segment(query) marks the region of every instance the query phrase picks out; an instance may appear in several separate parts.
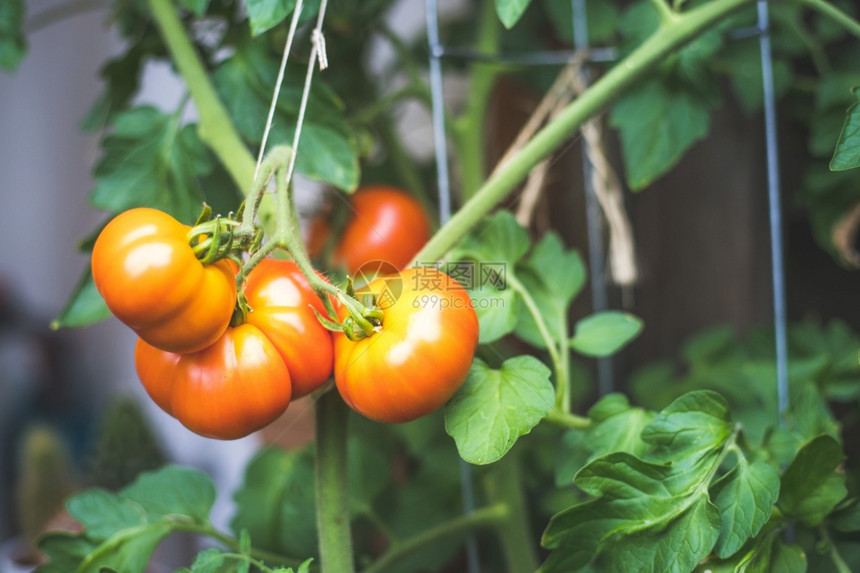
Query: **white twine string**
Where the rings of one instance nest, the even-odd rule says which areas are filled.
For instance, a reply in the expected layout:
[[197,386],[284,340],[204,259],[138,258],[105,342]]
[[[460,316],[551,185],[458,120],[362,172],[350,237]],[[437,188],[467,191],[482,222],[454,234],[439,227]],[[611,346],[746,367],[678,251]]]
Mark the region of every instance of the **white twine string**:
[[327,56],[325,52],[325,43],[322,32],[322,26],[327,5],[327,0],[322,0],[320,6],[316,24],[311,36],[312,40],[312,47],[307,70],[293,142],[286,175],[286,183],[290,183],[293,173],[297,155],[297,149],[305,114],[310,91],[315,62],[319,59],[321,69],[325,69],[328,65]]
[[290,26],[275,86],[261,143],[255,168],[254,179],[256,181],[265,151],[268,138],[272,125],[277,102],[279,96],[280,88],[283,82],[286,65],[303,5],[303,0],[297,0]]

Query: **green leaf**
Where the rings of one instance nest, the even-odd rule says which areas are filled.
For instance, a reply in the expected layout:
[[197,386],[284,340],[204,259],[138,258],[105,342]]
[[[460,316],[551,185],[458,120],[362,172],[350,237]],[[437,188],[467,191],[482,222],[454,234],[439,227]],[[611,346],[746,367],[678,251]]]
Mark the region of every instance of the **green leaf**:
[[513,332],[517,324],[520,311],[521,299],[513,289],[508,288],[500,290],[490,285],[480,285],[475,289],[469,290],[469,294],[474,303],[479,323],[479,344],[487,344],[493,342]]
[[854,498],[850,503],[845,506],[840,508],[836,513],[831,516],[831,522],[834,529],[843,532],[856,532],[860,531],[860,499]]
[[614,354],[638,335],[642,328],[642,320],[628,313],[617,311],[602,311],[580,320],[576,323],[574,336],[570,341],[571,348],[587,356],[604,357]]
[[205,15],[209,5],[210,0],[179,0],[179,4],[180,6],[189,10],[197,16],[201,17]]
[[497,340],[514,331],[519,317],[521,301],[517,293],[508,283],[508,276],[514,273],[515,263],[521,259],[528,250],[529,240],[527,232],[518,224],[514,216],[509,211],[498,211],[489,217],[484,224],[465,237],[451,253],[451,259],[458,262],[452,263],[452,268],[456,269],[463,265],[471,265],[472,276],[471,285],[465,285],[474,302],[480,325],[479,343],[486,344]]
[[588,416],[594,423],[585,430],[571,430],[565,433],[560,448],[558,465],[556,469],[556,484],[562,486],[572,482],[576,473],[583,465],[597,457],[618,451],[625,452],[640,457],[651,447],[640,438],[641,431],[653,420],[655,414],[640,408],[631,407],[626,396],[619,393],[611,393],[600,399],[588,412]]
[[515,217],[510,211],[500,210],[487,217],[485,222],[464,238],[452,251],[451,255],[452,259],[459,260],[469,259],[477,261],[498,263],[507,265],[506,272],[513,272],[513,266],[528,252],[530,241],[527,231],[518,223]]
[[229,555],[216,548],[210,548],[199,553],[192,564],[190,570],[185,570],[191,573],[248,573],[250,569],[250,563],[248,559],[234,554]]
[[102,141],[103,155],[95,169],[95,186],[90,197],[93,206],[112,212],[120,212],[134,207],[149,206],[168,212],[183,222],[194,222],[204,195],[197,178],[209,172],[212,167],[208,150],[199,139],[194,125],[181,126],[177,116],[165,114],[153,107],[144,106],[132,109],[117,116],[113,133]]
[[66,505],[69,513],[85,527],[88,538],[101,542],[106,540],[121,530],[130,529],[146,524],[146,514],[143,510],[119,495],[98,488],[85,491],[70,498]]
[[[842,171],[854,168],[860,166],[860,105],[855,101],[848,110],[834,153],[829,165],[831,170],[838,171]],[[860,99],[860,94],[856,87],[851,90],[854,97]]]
[[845,458],[840,444],[830,435],[822,435],[811,440],[803,446],[782,474],[778,504],[783,513],[794,518],[811,527],[818,525],[823,519],[847,493],[845,486],[844,474],[838,472],[838,468]]
[[102,542],[94,551],[87,555],[78,567],[79,573],[100,573],[104,568],[125,573],[143,573],[147,568],[153,552],[158,545],[173,529],[173,524],[161,522],[148,524],[121,530]]
[[52,329],[79,327],[95,323],[105,319],[111,315],[110,311],[95,286],[92,277],[91,269],[88,265],[65,306],[58,316],[51,324]]
[[252,35],[257,36],[278,25],[292,12],[296,5],[296,0],[246,0],[245,3],[249,18]]
[[496,11],[500,20],[504,26],[508,29],[512,28],[518,21],[530,4],[531,0],[495,0]]
[[[759,39],[754,37],[735,40],[729,43],[720,51],[719,58],[728,67],[727,78],[738,101],[743,109],[749,114],[761,110],[763,103],[763,87]],[[774,89],[776,98],[780,99],[790,88],[793,77],[793,73],[789,63],[777,55],[773,61],[773,69]]]
[[86,131],[94,132],[102,130],[114,120],[117,113],[126,109],[138,90],[141,72],[148,53],[148,46],[141,40],[132,46],[126,53],[119,57],[108,61],[103,65],[99,72],[100,76],[107,84],[104,91],[96,101],[81,123],[81,128]]
[[445,429],[454,439],[461,457],[468,462],[475,464],[488,464],[501,459],[510,449],[519,437],[527,433],[546,416],[554,401],[554,393],[550,378],[551,371],[536,358],[529,356],[521,356],[507,359],[497,371],[479,359],[475,359],[467,379],[445,408]]
[[77,570],[78,564],[95,549],[95,544],[82,535],[78,535],[65,532],[49,532],[38,540],[38,548],[48,557],[49,561],[36,569],[37,573],[67,573]]
[[274,449],[262,449],[247,466],[244,482],[234,495],[238,512],[231,522],[231,527],[235,533],[246,529],[257,547],[289,555],[316,555],[317,538],[315,512],[315,495],[313,458],[311,450],[285,451]]
[[[519,294],[523,297],[529,297],[536,307],[551,336],[563,344],[566,336],[568,309],[574,297],[581,291],[586,279],[586,271],[584,263],[578,252],[564,249],[560,238],[554,233],[548,233],[516,268],[516,273],[523,288]],[[520,314],[516,329],[517,336],[539,348],[545,348],[546,344],[541,335],[531,311],[523,304],[520,308]]]
[[732,431],[732,425],[729,419],[728,405],[723,397],[715,392],[702,390],[686,393],[661,411],[651,423],[642,430],[641,439],[656,446],[649,459],[674,464],[677,469],[687,465],[692,466],[719,450]]
[[643,189],[674,166],[690,146],[707,135],[710,124],[710,107],[699,95],[677,85],[655,78],[638,85],[621,97],[613,107],[610,116],[610,124],[620,131],[621,142],[628,183],[633,190]]
[[577,474],[575,483],[586,492],[599,498],[575,506],[554,516],[543,535],[542,546],[555,550],[539,570],[547,572],[576,570],[590,563],[595,571],[623,571],[688,572],[711,551],[719,535],[720,517],[717,508],[711,504],[705,491],[697,484],[677,480],[672,466],[650,464],[624,452],[616,452],[592,461]]
[[207,475],[197,470],[169,465],[159,470],[145,473],[122,492],[123,497],[138,504],[147,514],[149,520],[156,518],[169,518],[173,515],[182,515],[190,518],[199,523],[206,523],[216,497],[216,492],[211,480]]
[[[348,127],[343,111],[343,104],[318,77],[312,85],[296,159],[296,170],[306,177],[327,183],[342,190],[351,191],[357,187],[359,178],[358,147]],[[259,145],[266,123],[273,89],[278,73],[277,62],[268,57],[264,43],[252,42],[247,38],[241,38],[234,55],[220,63],[212,75],[216,89],[224,102],[240,134],[252,146]],[[304,72],[295,66],[287,66],[269,138],[268,150],[277,145],[292,145],[295,126],[297,121],[304,81]]]
[[10,72],[16,70],[25,53],[27,48],[23,33],[25,6],[23,0],[3,0],[0,4],[0,68]]
[[717,481],[712,487],[710,492],[713,502],[720,510],[722,525],[715,549],[716,556],[726,558],[738,551],[748,539],[758,534],[770,516],[779,494],[779,473],[770,465],[762,461],[747,462],[746,458],[740,457],[736,466]]

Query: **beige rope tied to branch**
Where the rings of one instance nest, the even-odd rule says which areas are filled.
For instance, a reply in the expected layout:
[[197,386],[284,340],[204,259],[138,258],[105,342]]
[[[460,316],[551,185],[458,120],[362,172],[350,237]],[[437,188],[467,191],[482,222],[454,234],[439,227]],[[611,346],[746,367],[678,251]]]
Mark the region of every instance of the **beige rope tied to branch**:
[[[599,118],[594,118],[582,124],[581,130],[585,152],[591,165],[591,183],[609,229],[608,253],[610,277],[614,283],[623,287],[630,287],[638,281],[638,274],[632,228],[624,206],[622,185],[607,156],[603,125]],[[563,70],[496,166],[494,173],[516,153],[538,130],[546,122],[558,115],[574,98],[588,88],[580,72],[588,54],[580,51]],[[524,186],[516,215],[519,223],[527,228],[531,224],[550,164],[549,158],[535,166],[530,173]]]

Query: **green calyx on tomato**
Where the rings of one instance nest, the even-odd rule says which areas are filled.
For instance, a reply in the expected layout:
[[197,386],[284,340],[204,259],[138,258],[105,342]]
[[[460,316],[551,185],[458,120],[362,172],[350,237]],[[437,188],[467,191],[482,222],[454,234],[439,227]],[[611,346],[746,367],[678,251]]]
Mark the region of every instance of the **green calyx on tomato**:
[[162,211],[146,208],[136,208],[122,213],[109,222],[97,239],[93,249],[91,266],[95,285],[113,314],[151,345],[165,351],[183,353],[199,351],[211,345],[224,333],[231,319],[237,295],[234,264],[226,259],[206,265],[199,261],[188,241],[189,228]]
[[433,268],[411,268],[401,272],[399,276],[378,278],[362,289],[376,297],[383,316],[381,325],[372,335],[360,340],[352,340],[344,333],[334,335],[335,379],[340,394],[349,406],[366,417],[384,423],[406,422],[431,413],[445,404],[463,383],[469,371],[478,342],[478,320],[469,295],[459,283],[444,273]]

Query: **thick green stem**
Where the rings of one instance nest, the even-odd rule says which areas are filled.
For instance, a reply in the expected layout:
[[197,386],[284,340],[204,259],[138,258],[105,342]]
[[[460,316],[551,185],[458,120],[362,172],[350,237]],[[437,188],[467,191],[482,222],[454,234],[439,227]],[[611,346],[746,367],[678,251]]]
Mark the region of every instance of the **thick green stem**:
[[[485,182],[475,194],[431,239],[413,259],[413,264],[417,261],[440,260],[455,244],[507,195],[514,186],[525,178],[532,168],[554,151],[586,121],[604,109],[625,90],[664,60],[668,54],[687,43],[723,19],[742,8],[751,4],[756,0],[713,0],[680,16],[672,22],[663,26],[632,53],[611,69],[540,131],[507,163]],[[808,3],[817,0],[801,0]]]
[[[484,148],[485,127],[487,104],[499,70],[493,66],[477,64],[473,66],[467,100],[462,114],[452,122],[452,135],[456,142],[463,196],[468,199],[479,189],[486,175]],[[494,54],[498,52],[500,43],[500,27],[493,0],[484,0],[479,18],[479,27],[475,46],[478,52],[484,54]]]
[[427,530],[405,541],[393,544],[391,548],[374,563],[362,573],[383,573],[389,571],[397,571],[396,567],[404,560],[422,550],[449,539],[455,539],[464,540],[467,534],[476,531],[500,526],[506,521],[508,514],[507,506],[500,504],[485,507],[468,514],[460,516],[440,525]]
[[657,12],[661,23],[664,24],[672,22],[678,18],[679,14],[672,9],[665,0],[650,0],[650,2]]
[[522,487],[517,450],[513,449],[503,458],[492,466],[491,471],[487,474],[485,483],[487,498],[492,503],[506,506],[508,510],[506,519],[498,524],[496,528],[509,573],[534,572],[538,566],[538,559],[535,549],[535,543],[529,523],[529,517]]
[[350,523],[349,495],[347,474],[347,426],[348,410],[337,391],[329,391],[322,395],[317,402],[316,413],[316,503],[317,523],[322,572],[335,573],[353,573],[354,563]]
[[186,82],[189,91],[196,105],[200,117],[198,131],[201,139],[214,151],[229,173],[236,184],[243,192],[250,187],[254,177],[255,160],[245,146],[226,110],[219,99],[204,67],[179,18],[171,0],[149,0],[154,18],[174,62]]

